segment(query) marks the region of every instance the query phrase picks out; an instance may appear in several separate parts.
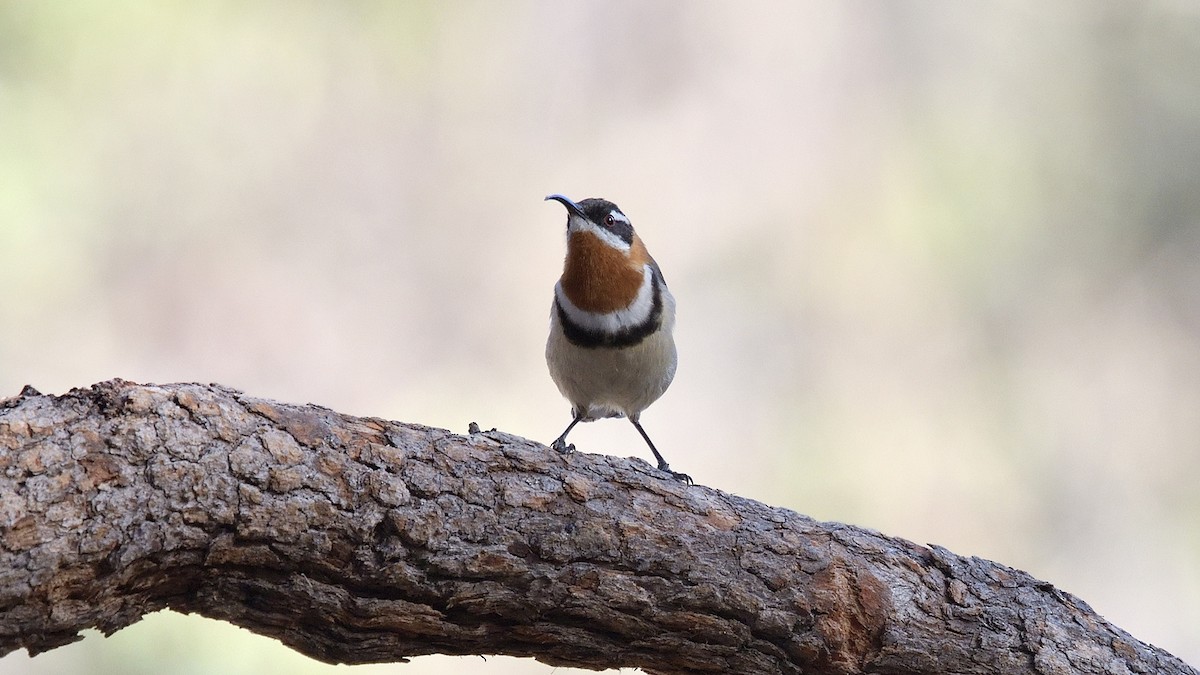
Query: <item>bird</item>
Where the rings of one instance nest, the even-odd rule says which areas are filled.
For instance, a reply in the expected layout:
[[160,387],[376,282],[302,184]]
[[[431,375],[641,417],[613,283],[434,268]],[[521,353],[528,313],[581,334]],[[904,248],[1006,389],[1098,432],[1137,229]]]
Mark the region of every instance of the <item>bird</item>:
[[673,471],[640,423],[641,413],[665,392],[676,373],[677,353],[673,336],[676,303],[657,264],[627,217],[612,201],[593,197],[576,202],[561,194],[550,194],[544,200],[558,202],[567,209],[567,248],[562,275],[555,286],[545,355],[552,380],[571,406],[572,421],[550,447],[562,453],[574,452],[574,446],[566,443],[567,436],[578,423],[613,417],[626,417],[641,435],[658,462],[658,469],[690,485],[690,475]]

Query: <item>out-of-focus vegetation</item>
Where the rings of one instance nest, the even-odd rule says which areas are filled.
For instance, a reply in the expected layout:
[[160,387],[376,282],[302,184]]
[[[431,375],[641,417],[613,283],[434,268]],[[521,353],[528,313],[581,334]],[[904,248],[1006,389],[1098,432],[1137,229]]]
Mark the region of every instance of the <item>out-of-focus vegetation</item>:
[[[464,430],[470,421],[549,441],[569,415],[541,361],[552,285],[561,265],[563,212],[540,201],[549,192],[611,198],[632,216],[679,298],[680,371],[673,387],[642,419],[674,466],[707,485],[1014,565],[1080,596],[1117,624],[1195,664],[1200,661],[1200,67],[1200,8],[1191,2],[927,3],[453,2],[449,3],[3,2],[0,14],[0,395],[15,395],[25,383],[53,393],[117,376],[140,381],[216,381],[260,395]],[[331,672],[268,641],[218,623],[162,614],[107,639],[96,636],[32,660],[19,653],[0,660],[0,673]],[[355,672],[551,672],[529,661],[431,658]],[[602,422],[575,431],[580,449],[648,458],[630,425]]]

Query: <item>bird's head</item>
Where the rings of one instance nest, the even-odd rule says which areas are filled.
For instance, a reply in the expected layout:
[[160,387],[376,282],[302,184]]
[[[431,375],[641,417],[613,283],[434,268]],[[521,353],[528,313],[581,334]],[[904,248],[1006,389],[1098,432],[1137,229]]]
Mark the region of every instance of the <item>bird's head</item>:
[[558,201],[568,210],[567,232],[569,244],[573,235],[580,233],[588,233],[613,249],[628,254],[631,250],[635,236],[631,222],[625,214],[613,203],[604,199],[596,198],[585,199],[577,203],[560,194],[551,194],[544,199]]
[[612,202],[595,197],[575,202],[560,194],[551,194],[545,199],[560,202],[568,211],[567,227],[568,245],[561,282],[563,291],[576,306],[590,312],[605,313],[629,307],[648,278],[645,266],[654,264],[641,240],[635,232],[629,218]]

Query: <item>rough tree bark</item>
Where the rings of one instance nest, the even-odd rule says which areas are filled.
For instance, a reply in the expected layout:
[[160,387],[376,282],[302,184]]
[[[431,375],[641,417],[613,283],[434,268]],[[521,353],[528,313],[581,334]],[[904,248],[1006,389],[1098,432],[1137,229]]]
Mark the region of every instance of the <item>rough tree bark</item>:
[[816,522],[793,512],[666,478],[643,462],[593,454],[558,455],[540,444],[494,431],[461,436],[442,430],[257,399],[217,385],[142,386],[117,379],[54,398],[29,389],[0,404],[0,655],[24,646],[33,654],[72,642],[89,626],[109,634],[162,607],[227,620],[327,662],[392,662],[420,654],[509,654],[584,668],[639,667],[654,673],[1192,673],[1197,671],[1105,621],[1080,600],[1013,568],[841,524]]

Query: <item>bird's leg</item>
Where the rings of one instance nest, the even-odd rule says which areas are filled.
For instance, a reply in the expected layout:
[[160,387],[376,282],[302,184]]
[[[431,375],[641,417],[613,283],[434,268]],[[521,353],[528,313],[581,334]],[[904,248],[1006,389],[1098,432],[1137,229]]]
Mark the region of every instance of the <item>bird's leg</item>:
[[691,477],[686,474],[673,471],[654,445],[648,435],[640,424],[638,415],[630,415],[629,419],[644,439],[648,445],[658,462],[658,469],[669,474],[674,478],[684,482],[689,485],[693,484]]
[[573,419],[559,437],[552,442],[551,448],[561,453],[566,454],[574,452],[575,448],[573,444],[569,445],[566,444],[566,437],[576,424],[583,420],[583,416],[573,409]]

